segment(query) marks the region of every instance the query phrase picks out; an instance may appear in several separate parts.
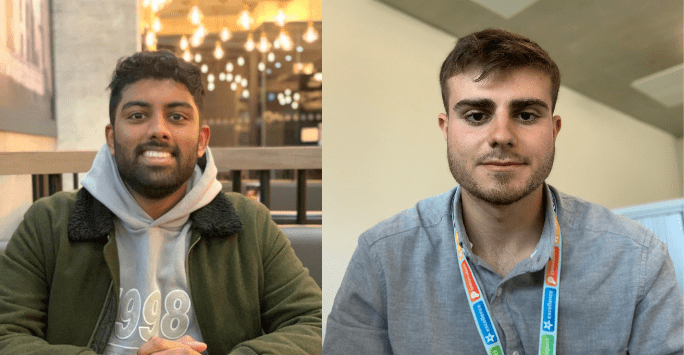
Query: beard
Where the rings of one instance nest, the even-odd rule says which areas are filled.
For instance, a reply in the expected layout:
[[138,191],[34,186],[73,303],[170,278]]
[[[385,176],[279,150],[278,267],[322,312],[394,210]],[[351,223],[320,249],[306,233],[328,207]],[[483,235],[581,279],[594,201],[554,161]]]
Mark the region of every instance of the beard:
[[[551,151],[543,158],[542,163],[520,187],[511,186],[517,175],[513,172],[493,172],[494,183],[489,185],[475,178],[473,172],[474,167],[467,166],[465,162],[458,160],[455,152],[452,151],[450,142],[447,140],[447,156],[450,170],[454,178],[461,187],[476,197],[486,202],[496,205],[509,205],[518,201],[527,196],[538,188],[543,183],[550,173],[553,165],[555,153],[555,143],[552,147]],[[497,158],[502,160],[511,159],[528,163],[527,159],[514,154],[498,150],[481,157],[475,164],[489,158]]]
[[[144,197],[151,199],[161,199],[177,191],[192,176],[197,160],[197,145],[193,145],[194,149],[182,153],[178,147],[157,141],[152,141],[139,145],[133,150],[128,150],[121,146],[115,137],[114,141],[117,169],[122,180],[126,186]],[[141,164],[139,160],[145,150],[155,147],[171,148],[171,154],[176,162],[173,166],[150,166]]]

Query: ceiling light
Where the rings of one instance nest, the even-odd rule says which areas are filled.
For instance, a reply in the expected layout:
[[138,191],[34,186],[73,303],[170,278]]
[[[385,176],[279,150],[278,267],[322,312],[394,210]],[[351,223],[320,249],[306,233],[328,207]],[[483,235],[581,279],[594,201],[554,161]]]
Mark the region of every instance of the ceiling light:
[[201,54],[197,53],[198,54],[195,54],[194,58],[195,62],[199,63],[200,61],[201,63],[202,58]]
[[219,75],[219,80],[221,81],[225,81],[226,77],[226,74],[222,72]]
[[245,63],[245,59],[241,56],[237,58],[237,63],[239,66],[243,66]]
[[207,64],[202,64],[201,68],[201,72],[203,73],[207,73],[208,72],[208,68]]
[[156,50],[157,39],[154,31],[148,31],[146,34],[145,39],[145,43],[148,50],[152,51]]
[[258,50],[262,53],[264,53],[270,50],[271,46],[271,44],[266,36],[265,32],[262,32],[260,38],[258,46]]
[[283,50],[289,51],[292,50],[293,46],[293,42],[291,38],[287,32],[283,29],[282,28],[278,37],[278,40]]
[[212,74],[208,74],[207,79],[209,83],[210,81],[210,83],[215,81],[215,76]]
[[158,17],[156,17],[153,23],[153,26],[152,26],[155,32],[157,32],[157,33],[161,31],[162,27],[160,20]]
[[251,33],[248,35],[248,39],[244,46],[247,51],[250,52],[254,50],[255,46],[255,42],[254,42],[252,34]]
[[216,46],[214,52],[214,56],[216,59],[220,59],[223,58],[224,54],[224,52],[221,46],[219,41],[216,41]]
[[268,53],[267,58],[267,59],[269,62],[273,62],[275,60],[275,56],[274,53],[270,52],[272,53]]
[[190,62],[192,60],[192,56],[190,52],[186,49],[183,54],[183,58],[186,62]]
[[225,27],[223,27],[220,35],[221,41],[225,42],[229,40],[231,37],[231,32]]
[[250,95],[249,96],[249,91],[246,89],[242,91],[242,96],[244,99],[248,99]]
[[249,15],[249,13],[247,10],[243,10],[238,20],[238,24],[240,24],[245,30],[249,30],[252,22],[252,20]]
[[214,82],[209,82],[207,86],[208,90],[209,91],[213,91],[215,87],[215,86]]
[[258,70],[263,72],[265,69],[266,68],[265,63],[261,62],[259,63],[258,64]]
[[317,40],[319,36],[319,35],[317,31],[314,27],[312,21],[309,21],[307,31],[304,33],[303,38],[306,42],[311,43]]
[[281,8],[275,18],[276,21],[275,22],[281,27],[283,27],[284,26],[286,22],[286,18],[287,18],[283,10]]
[[188,47],[188,40],[186,36],[184,35],[183,35],[180,41],[179,45],[181,50],[186,50]]
[[232,63],[230,62],[229,61],[226,65],[226,71],[231,72],[233,71],[234,67]]
[[193,25],[198,26],[201,21],[203,17],[202,13],[197,5],[196,5],[191,8],[188,17]]
[[232,91],[236,91],[238,86],[237,87],[237,83],[233,82],[230,85],[230,87]]

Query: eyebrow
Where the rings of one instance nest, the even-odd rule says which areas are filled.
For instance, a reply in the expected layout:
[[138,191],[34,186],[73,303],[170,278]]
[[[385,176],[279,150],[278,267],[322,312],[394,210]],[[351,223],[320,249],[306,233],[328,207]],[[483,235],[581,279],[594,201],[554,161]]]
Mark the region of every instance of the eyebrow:
[[516,111],[532,106],[538,106],[543,108],[549,111],[549,106],[543,101],[538,99],[530,98],[524,99],[517,99],[513,100],[509,103],[509,107],[514,111]]
[[[152,106],[150,103],[143,101],[132,101],[125,103],[122,107],[122,111],[130,107],[137,106],[148,108]],[[165,105],[165,108],[172,108],[181,107],[189,109],[190,109],[194,108],[188,103],[183,101],[175,101],[169,103]]]
[[[496,104],[490,99],[464,99],[454,104],[453,110],[456,111],[461,108],[465,107],[481,109],[486,110],[493,110],[496,108]],[[523,99],[515,99],[509,102],[509,108],[514,111],[516,111],[532,106],[539,106],[549,111],[549,106],[543,101],[538,99],[532,98],[525,98]]]
[[497,105],[490,99],[463,99],[458,102],[454,105],[453,110],[456,111],[461,108],[466,107],[493,110]]

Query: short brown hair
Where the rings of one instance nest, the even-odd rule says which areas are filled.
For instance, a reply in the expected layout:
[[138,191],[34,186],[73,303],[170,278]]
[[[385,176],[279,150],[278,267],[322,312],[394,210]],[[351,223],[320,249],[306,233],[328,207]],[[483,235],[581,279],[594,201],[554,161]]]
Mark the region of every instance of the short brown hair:
[[560,73],[558,67],[548,54],[538,44],[523,36],[500,29],[488,29],[462,37],[458,40],[455,47],[442,64],[440,75],[440,83],[443,102],[447,115],[449,114],[448,103],[449,89],[446,82],[452,77],[470,70],[477,69],[482,71],[475,81],[480,81],[492,73],[500,74],[513,69],[530,68],[536,69],[549,76],[551,80],[552,112],[555,107],[560,85]]

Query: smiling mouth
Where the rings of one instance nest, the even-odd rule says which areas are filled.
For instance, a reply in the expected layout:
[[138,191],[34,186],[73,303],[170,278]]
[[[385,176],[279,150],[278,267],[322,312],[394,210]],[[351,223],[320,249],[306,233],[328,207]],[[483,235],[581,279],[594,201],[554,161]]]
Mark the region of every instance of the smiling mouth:
[[141,155],[145,156],[143,157],[160,159],[167,158],[171,158],[172,154],[169,152],[157,151],[147,150]]

